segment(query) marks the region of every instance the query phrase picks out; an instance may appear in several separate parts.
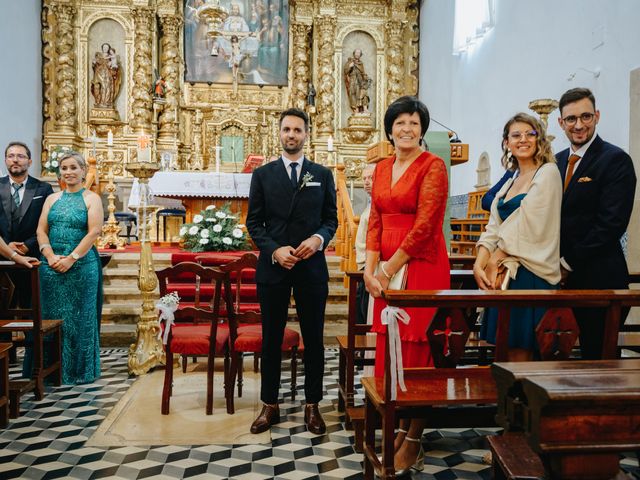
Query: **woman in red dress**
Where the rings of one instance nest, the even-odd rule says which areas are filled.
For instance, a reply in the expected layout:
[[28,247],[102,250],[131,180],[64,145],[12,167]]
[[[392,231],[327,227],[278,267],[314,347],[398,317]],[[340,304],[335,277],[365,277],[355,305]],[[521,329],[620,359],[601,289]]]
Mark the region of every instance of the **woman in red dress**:
[[[372,331],[377,332],[376,376],[384,376],[385,350],[388,344],[386,328],[381,322],[381,313],[387,304],[380,298],[382,290],[388,289],[390,279],[404,264],[408,264],[406,289],[446,289],[450,287],[450,267],[442,228],[448,195],[448,183],[446,167],[442,159],[424,150],[422,139],[429,125],[429,113],[427,107],[415,97],[405,96],[398,99],[389,106],[384,118],[385,134],[395,148],[395,155],[378,163],[374,175],[364,278],[367,289],[374,298]],[[426,332],[436,309],[405,308],[410,318],[408,325],[398,321],[402,348],[403,367],[423,367],[433,365]],[[396,437],[394,463],[398,475],[408,473],[411,468],[423,470],[424,454],[421,443],[424,422],[420,419],[404,420]],[[386,261],[376,274],[376,268],[381,260]]]

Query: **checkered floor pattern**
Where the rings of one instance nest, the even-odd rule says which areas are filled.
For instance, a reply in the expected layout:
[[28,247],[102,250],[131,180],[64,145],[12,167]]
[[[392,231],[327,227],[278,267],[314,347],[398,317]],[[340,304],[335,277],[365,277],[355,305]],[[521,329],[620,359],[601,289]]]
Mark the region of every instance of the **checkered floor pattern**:
[[[21,406],[22,416],[11,421],[9,427],[0,433],[0,478],[48,479],[53,478],[91,479],[98,478],[143,479],[186,478],[199,479],[362,479],[362,456],[352,449],[353,435],[343,427],[343,417],[333,408],[337,401],[337,352],[328,349],[325,382],[326,396],[320,407],[329,428],[324,436],[309,435],[304,426],[301,401],[291,402],[289,391],[289,371],[283,372],[281,410],[286,419],[273,428],[271,444],[231,446],[225,445],[153,445],[146,448],[127,446],[104,448],[84,447],[86,442],[119,399],[135,380],[127,375],[127,350],[104,348],[101,352],[102,377],[92,385],[48,387],[46,397],[40,402],[31,401],[31,395],[25,396]],[[422,441],[426,454],[425,471],[413,475],[414,479],[490,479],[490,468],[480,460],[487,451],[484,436],[499,430],[459,429],[426,430]],[[631,454],[622,459],[621,465],[630,478],[640,478],[637,458]],[[13,365],[11,374],[18,374],[20,365]],[[362,391],[358,391],[358,398],[362,400]]]

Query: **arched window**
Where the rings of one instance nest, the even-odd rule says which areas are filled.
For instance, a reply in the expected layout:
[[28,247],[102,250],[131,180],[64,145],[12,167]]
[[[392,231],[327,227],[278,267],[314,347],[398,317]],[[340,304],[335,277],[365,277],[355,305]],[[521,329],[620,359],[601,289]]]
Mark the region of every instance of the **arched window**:
[[453,46],[453,54],[457,55],[466,51],[474,44],[480,40],[485,34],[493,28],[494,24],[494,4],[493,0],[456,0],[455,5],[454,33]]

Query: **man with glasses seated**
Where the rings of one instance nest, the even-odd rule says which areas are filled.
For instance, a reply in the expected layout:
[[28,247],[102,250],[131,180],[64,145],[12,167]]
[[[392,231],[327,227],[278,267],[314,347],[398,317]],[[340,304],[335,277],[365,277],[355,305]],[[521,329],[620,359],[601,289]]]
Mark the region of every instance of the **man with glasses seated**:
[[[36,235],[36,231],[45,198],[53,192],[52,186],[29,175],[28,170],[32,163],[31,153],[27,145],[21,142],[13,141],[5,148],[5,162],[8,174],[0,179],[0,235],[13,251],[23,255],[39,258],[40,254]],[[29,307],[31,300],[30,281],[28,272],[14,272],[12,279],[17,290],[14,296],[22,307]]]
[[[627,266],[620,241],[628,226],[633,206],[636,183],[636,177],[632,160],[628,154],[618,147],[602,140],[595,132],[601,113],[596,109],[594,94],[587,88],[574,88],[564,93],[559,102],[560,115],[559,124],[570,142],[570,147],[555,156],[563,179],[564,191],[561,218],[561,267],[564,286],[570,289],[627,289],[629,283]],[[583,359],[596,359],[602,357],[602,341],[604,337],[604,309],[573,309],[580,328],[580,346]],[[623,311],[622,321],[627,316]]]

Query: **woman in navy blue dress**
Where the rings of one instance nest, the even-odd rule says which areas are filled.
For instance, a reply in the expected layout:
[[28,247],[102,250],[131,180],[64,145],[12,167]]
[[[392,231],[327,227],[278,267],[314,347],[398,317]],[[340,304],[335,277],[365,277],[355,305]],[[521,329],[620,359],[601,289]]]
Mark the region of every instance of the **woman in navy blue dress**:
[[[492,204],[489,222],[477,245],[478,252],[474,267],[474,276],[481,289],[557,289],[560,281],[560,258],[559,251],[562,192],[561,178],[543,125],[535,118],[527,114],[519,113],[510,119],[504,126],[502,144],[503,152],[502,163],[508,169],[514,171],[514,176],[505,183],[496,196]],[[542,308],[513,308],[511,312],[509,332],[509,361],[531,360],[537,350],[535,328],[546,311]],[[488,308],[484,316],[481,337],[491,343],[495,342],[497,323],[497,310]],[[500,267],[506,268],[509,279],[508,286],[497,279]]]

